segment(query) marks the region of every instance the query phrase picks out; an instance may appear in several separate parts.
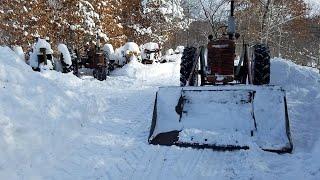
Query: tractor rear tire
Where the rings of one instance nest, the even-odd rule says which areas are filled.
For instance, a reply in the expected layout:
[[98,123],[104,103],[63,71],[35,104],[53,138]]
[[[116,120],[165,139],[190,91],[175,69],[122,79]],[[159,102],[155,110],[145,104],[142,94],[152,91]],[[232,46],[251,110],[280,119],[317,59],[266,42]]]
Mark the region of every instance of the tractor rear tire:
[[[187,84],[188,79],[192,70],[193,65],[196,54],[196,50],[198,50],[194,47],[186,47],[183,52],[182,59],[181,57],[180,72],[180,86],[186,86]],[[193,82],[190,82],[191,87],[193,84]]]
[[253,75],[253,84],[256,85],[260,85],[269,84],[270,82],[270,51],[268,46],[264,44],[256,44],[253,48],[253,53],[252,57],[253,65],[252,69]]
[[100,81],[102,81],[106,80],[107,74],[106,68],[102,67],[99,67],[93,70],[94,79],[95,78]]

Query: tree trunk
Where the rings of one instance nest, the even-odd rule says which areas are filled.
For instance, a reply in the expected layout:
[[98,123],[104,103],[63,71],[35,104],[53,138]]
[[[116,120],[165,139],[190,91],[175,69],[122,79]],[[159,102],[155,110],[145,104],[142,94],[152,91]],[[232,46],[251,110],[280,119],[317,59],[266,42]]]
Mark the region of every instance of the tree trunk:
[[[262,19],[261,30],[261,34],[260,39],[261,37],[261,41],[263,44],[263,38],[266,36],[264,35],[268,35],[268,31],[265,32],[266,26],[268,29],[267,25],[267,21],[270,21],[268,20],[269,16],[268,16],[270,9],[270,7],[272,0],[267,0],[267,2],[266,2],[264,11]],[[268,38],[269,37],[266,37],[266,43]]]

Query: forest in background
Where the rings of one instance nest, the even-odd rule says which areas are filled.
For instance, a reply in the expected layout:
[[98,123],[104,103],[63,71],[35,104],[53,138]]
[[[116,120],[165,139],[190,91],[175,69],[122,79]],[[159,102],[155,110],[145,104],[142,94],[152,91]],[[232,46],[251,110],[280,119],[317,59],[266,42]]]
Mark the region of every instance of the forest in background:
[[[53,44],[64,43],[71,47],[77,48],[95,39],[98,33],[104,43],[110,43],[115,47],[119,47],[129,40],[141,44],[152,41],[161,44],[164,50],[180,45],[187,46],[199,46],[205,44],[209,34],[220,35],[221,26],[226,25],[229,7],[228,0],[133,0],[127,1],[119,0],[2,0],[0,6],[0,45],[20,45],[26,50],[32,45],[36,36],[49,37]],[[237,30],[241,35],[238,43],[246,43],[263,42],[268,43],[272,51],[272,55],[289,59],[303,65],[316,66],[320,64],[320,14],[310,14],[311,7],[302,0],[236,0],[236,15]]]

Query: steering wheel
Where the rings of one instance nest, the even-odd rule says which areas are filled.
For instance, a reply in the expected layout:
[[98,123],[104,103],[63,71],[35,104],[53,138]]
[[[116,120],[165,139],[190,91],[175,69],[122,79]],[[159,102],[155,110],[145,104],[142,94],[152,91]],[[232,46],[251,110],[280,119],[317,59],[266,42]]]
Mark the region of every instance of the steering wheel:
[[226,36],[227,34],[228,26],[224,25],[222,26],[220,26],[217,30],[215,35],[218,39],[218,37]]

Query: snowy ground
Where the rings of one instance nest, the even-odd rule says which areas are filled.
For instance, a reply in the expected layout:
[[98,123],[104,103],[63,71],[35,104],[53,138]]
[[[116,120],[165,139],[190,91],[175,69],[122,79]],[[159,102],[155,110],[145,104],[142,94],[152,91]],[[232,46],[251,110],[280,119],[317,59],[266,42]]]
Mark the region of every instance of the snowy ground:
[[294,153],[281,155],[262,151],[258,149],[229,152],[216,152],[209,150],[196,150],[188,148],[151,146],[147,142],[155,94],[159,86],[179,85],[179,63],[156,64],[148,66],[133,63],[115,72],[105,82],[100,82],[89,77],[79,79],[70,74],[63,74],[51,71],[43,73],[35,73],[7,48],[0,47],[0,179],[116,179],[316,179],[320,179],[320,75],[313,69],[302,67],[280,59],[273,59],[272,64],[272,83],[283,86],[287,91],[289,110],[294,147]]

